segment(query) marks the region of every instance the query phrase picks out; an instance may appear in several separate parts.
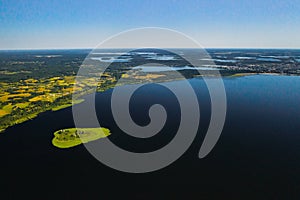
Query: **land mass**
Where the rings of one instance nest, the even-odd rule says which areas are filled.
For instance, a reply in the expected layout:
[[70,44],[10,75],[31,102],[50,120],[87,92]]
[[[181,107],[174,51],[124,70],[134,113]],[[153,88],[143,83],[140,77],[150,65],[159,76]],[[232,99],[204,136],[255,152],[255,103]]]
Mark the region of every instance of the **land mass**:
[[87,143],[95,140],[109,136],[111,134],[109,129],[105,128],[69,128],[67,129],[63,129],[59,130],[54,133],[54,137],[52,141],[52,143],[55,147],[62,148],[68,148],[73,147],[79,145],[83,143]]
[[[118,80],[122,78],[126,84],[136,84],[148,82],[164,82],[186,78],[201,77],[197,70],[186,69],[179,72],[184,76],[178,77],[178,72],[172,71],[155,71],[147,72],[139,69],[135,70],[133,66],[140,66],[146,63],[158,63],[175,68],[178,67],[188,66],[191,64],[179,56],[166,51],[149,49],[146,49],[120,55],[118,50],[108,52],[97,52],[92,55],[91,60],[87,65],[83,61],[91,50],[57,50],[23,51],[0,51],[0,132],[13,125],[27,121],[37,116],[41,113],[49,110],[56,111],[73,105],[81,102],[82,96],[94,91],[93,88],[97,87],[97,91],[103,91],[116,86],[122,85]],[[204,73],[207,76],[213,76],[216,68],[223,77],[237,77],[256,74],[271,74],[300,75],[300,50],[283,50],[215,49],[208,50],[209,56],[202,59],[205,61],[209,60],[214,62],[214,65],[204,66],[209,69]],[[106,60],[114,60],[103,73],[99,73],[98,69],[105,66]],[[80,67],[85,69],[87,73],[82,77],[76,76],[77,72]],[[193,54],[193,49],[185,50],[184,54]],[[80,83],[76,82],[79,77]]]

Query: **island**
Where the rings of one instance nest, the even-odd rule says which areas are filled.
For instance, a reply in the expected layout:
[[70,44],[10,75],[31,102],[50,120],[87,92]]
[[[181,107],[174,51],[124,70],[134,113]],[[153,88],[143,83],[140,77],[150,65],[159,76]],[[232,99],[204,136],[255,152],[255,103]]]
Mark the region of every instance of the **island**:
[[62,148],[68,148],[72,147],[85,143],[109,136],[111,134],[109,129],[105,128],[69,128],[65,129],[62,129],[55,132],[54,133],[54,137],[52,141],[52,143],[55,147]]

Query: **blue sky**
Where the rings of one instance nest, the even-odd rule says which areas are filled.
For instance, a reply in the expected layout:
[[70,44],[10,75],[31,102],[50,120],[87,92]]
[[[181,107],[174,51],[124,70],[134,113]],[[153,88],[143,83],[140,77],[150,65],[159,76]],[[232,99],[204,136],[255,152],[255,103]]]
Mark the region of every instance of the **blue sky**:
[[94,0],[90,1],[68,0],[54,0],[50,1],[42,0],[0,0],[0,49],[49,48],[79,48],[94,47],[108,37],[128,29],[153,26],[174,29],[192,37],[205,47],[270,48],[300,48],[300,0],[192,0],[181,1],[171,0],[135,0]]

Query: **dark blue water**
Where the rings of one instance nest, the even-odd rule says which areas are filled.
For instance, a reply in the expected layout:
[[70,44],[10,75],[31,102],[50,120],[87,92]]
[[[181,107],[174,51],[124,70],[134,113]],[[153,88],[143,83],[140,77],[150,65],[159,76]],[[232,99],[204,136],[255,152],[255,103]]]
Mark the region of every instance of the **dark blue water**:
[[[130,174],[116,171],[105,166],[92,157],[83,146],[62,150],[52,146],[51,141],[55,130],[74,126],[71,108],[66,109],[55,112],[47,112],[32,120],[10,128],[4,133],[0,135],[0,153],[1,157],[0,170],[0,192],[3,197],[17,198],[28,196],[44,199],[61,197],[66,198],[110,198],[120,195],[124,198],[129,198],[151,199],[161,197],[171,199],[217,199],[298,199],[300,195],[300,125],[299,121],[300,113],[300,77],[256,75],[236,78],[225,78],[224,82],[226,90],[228,104],[226,122],[220,139],[211,153],[203,159],[198,159],[198,152],[209,123],[210,113],[210,101],[206,86],[201,78],[189,80],[197,93],[201,109],[201,118],[199,132],[192,145],[182,157],[168,167],[155,172],[143,174]],[[146,152],[161,148],[173,138],[178,126],[180,113],[177,100],[172,93],[159,85],[152,84],[142,88],[134,94],[130,107],[132,116],[137,124],[146,125],[149,121],[148,110],[151,105],[158,103],[164,105],[168,113],[168,120],[163,130],[152,138],[144,139],[138,139],[130,137],[122,132],[115,124],[110,109],[110,100],[111,90],[98,94],[96,98],[97,112],[101,125],[110,128],[112,133],[110,140],[125,149],[137,152]],[[82,105],[89,103],[90,99],[87,95],[87,99]],[[174,83],[180,85],[180,80]]]

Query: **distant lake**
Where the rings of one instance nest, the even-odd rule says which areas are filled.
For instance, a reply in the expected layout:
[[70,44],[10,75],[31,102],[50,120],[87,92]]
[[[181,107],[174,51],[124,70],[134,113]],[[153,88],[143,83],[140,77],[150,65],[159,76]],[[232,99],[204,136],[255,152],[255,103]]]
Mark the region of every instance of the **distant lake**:
[[233,60],[227,59],[228,60],[224,59],[217,59],[205,58],[200,60],[207,61],[213,61],[217,62],[230,63],[235,63],[236,61],[237,60]]
[[[1,176],[0,185],[4,196],[8,193],[8,197],[22,197],[23,192],[34,191],[42,192],[45,196],[55,198],[65,191],[69,191],[71,196],[76,198],[77,190],[83,191],[85,197],[111,197],[117,193],[137,195],[142,197],[156,193],[163,195],[165,191],[181,196],[216,197],[220,198],[240,194],[246,198],[259,199],[271,199],[284,197],[288,194],[299,194],[300,178],[300,125],[299,121],[300,111],[300,77],[292,76],[255,75],[235,78],[224,78],[228,102],[228,108],[226,122],[220,139],[211,153],[204,159],[198,159],[198,152],[209,123],[210,115],[210,101],[208,92],[204,82],[201,78],[194,78],[189,81],[195,90],[201,107],[201,118],[199,132],[193,144],[181,158],[168,167],[156,172],[144,174],[129,174],[115,171],[100,163],[91,156],[83,146],[62,150],[52,146],[51,141],[55,130],[74,126],[71,108],[67,108],[59,111],[42,113],[34,119],[7,129],[5,133],[0,134]],[[169,115],[166,125],[158,135],[148,139],[138,139],[132,138],[123,133],[115,124],[110,109],[110,100],[112,89],[102,93],[98,93],[96,97],[96,109],[101,125],[110,129],[112,133],[110,139],[123,148],[138,152],[143,152],[159,148],[171,141],[177,129],[180,118],[178,103],[171,92],[166,89],[155,84],[150,84],[137,91],[132,98],[132,108],[131,113],[134,120],[141,125],[148,123],[148,107],[155,103],[160,103],[164,105]],[[75,106],[83,106],[91,101],[90,96],[86,96],[86,102]],[[182,81],[175,81],[171,84],[177,84],[179,88]],[[32,188],[29,182],[38,183]]]
[[116,62],[116,63],[121,62],[128,62],[133,58],[126,56],[120,56],[116,58],[114,57],[91,57],[92,60],[97,60],[103,62],[109,63]]
[[160,72],[164,71],[181,70],[187,70],[185,69],[194,70],[221,70],[221,69],[214,67],[192,67],[188,66],[178,67],[159,66],[137,66],[132,68],[133,69],[139,69],[143,71],[144,72]]
[[274,62],[280,62],[281,60],[274,58],[258,58],[255,60],[261,61]]

